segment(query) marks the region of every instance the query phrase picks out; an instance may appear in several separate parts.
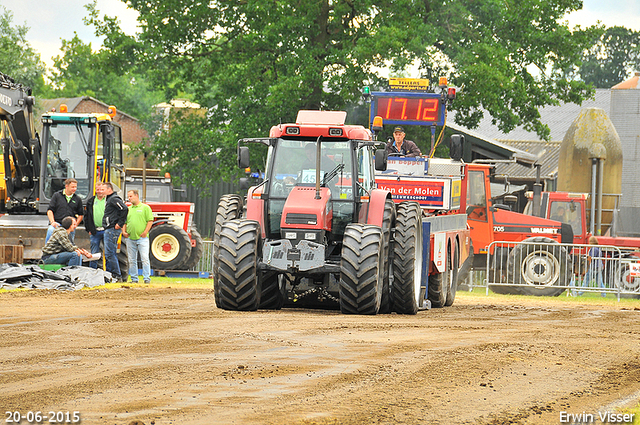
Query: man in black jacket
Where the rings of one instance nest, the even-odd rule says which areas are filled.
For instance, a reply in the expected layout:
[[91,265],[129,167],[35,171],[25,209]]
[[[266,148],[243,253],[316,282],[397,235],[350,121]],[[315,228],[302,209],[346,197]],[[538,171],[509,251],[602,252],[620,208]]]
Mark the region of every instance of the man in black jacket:
[[403,127],[399,126],[394,128],[393,136],[394,140],[387,143],[386,148],[389,156],[399,156],[414,157],[421,156],[421,151],[413,141],[405,140],[405,133]]
[[104,240],[105,254],[107,271],[111,272],[119,281],[123,281],[117,257],[117,242],[127,218],[128,209],[124,201],[113,191],[113,185],[109,182],[105,182],[104,191],[106,201],[104,214],[102,222],[102,226],[104,229]]
[[[77,186],[77,179],[70,178],[64,181],[65,188],[53,194],[47,211],[47,215],[49,219],[49,225],[45,240],[45,244],[49,239],[55,229],[60,226],[61,221],[66,217],[73,217],[76,221],[76,226],[82,222],[84,212],[81,198],[76,194]],[[75,234],[75,230],[69,234],[70,241],[74,244]]]
[[[90,250],[92,255],[100,252],[100,245],[104,243],[104,227],[102,227],[102,222],[104,215],[106,203],[106,197],[105,193],[106,189],[106,185],[103,181],[96,184],[96,194],[88,199],[85,208],[85,213],[84,217],[86,230],[90,235]],[[97,263],[94,261],[90,261],[89,266],[93,268],[97,268]]]

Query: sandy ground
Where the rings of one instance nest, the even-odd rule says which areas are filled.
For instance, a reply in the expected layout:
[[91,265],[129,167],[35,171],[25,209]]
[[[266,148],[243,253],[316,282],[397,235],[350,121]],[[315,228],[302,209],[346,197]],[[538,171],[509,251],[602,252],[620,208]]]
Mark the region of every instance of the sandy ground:
[[46,423],[51,423],[49,412],[79,412],[82,424],[556,424],[563,423],[569,414],[593,414],[595,418],[618,404],[635,405],[640,397],[640,303],[567,304],[560,299],[528,299],[508,297],[459,296],[453,307],[420,312],[417,316],[383,315],[372,317],[342,315],[335,311],[291,309],[242,313],[216,309],[212,290],[151,287],[71,292],[32,291],[0,293],[0,403],[6,424],[12,415],[3,412],[43,412]]

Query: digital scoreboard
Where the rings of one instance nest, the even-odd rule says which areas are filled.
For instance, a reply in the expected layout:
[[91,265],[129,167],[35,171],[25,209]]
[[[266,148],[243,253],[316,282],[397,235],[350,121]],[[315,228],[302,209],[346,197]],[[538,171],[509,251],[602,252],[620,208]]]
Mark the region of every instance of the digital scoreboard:
[[371,104],[371,117],[380,116],[383,118],[384,124],[397,125],[435,125],[442,126],[444,122],[445,105],[442,101],[442,96],[436,93],[384,92],[376,92],[372,93],[373,101]]

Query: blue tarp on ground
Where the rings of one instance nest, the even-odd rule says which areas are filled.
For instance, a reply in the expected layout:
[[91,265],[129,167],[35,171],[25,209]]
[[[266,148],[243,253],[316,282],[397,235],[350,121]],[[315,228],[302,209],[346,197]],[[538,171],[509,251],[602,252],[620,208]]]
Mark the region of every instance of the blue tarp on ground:
[[68,266],[55,271],[44,270],[36,265],[23,265],[12,263],[0,264],[0,289],[17,289],[21,288],[32,289],[77,290],[86,287],[92,287],[115,281],[110,273],[102,270],[81,266]]

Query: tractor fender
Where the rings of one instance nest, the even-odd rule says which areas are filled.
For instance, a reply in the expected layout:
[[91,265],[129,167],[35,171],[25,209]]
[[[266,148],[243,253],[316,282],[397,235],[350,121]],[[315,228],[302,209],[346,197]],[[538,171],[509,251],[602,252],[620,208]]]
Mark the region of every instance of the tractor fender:
[[369,202],[368,211],[366,216],[366,220],[365,224],[372,224],[377,226],[382,227],[384,214],[385,204],[386,200],[391,198],[390,192],[386,190],[379,189],[375,189],[371,191]]
[[246,219],[257,221],[260,225],[261,233],[262,238],[266,238],[265,228],[264,223],[264,201],[261,196],[262,194],[263,187],[253,186],[248,191],[246,205]]

